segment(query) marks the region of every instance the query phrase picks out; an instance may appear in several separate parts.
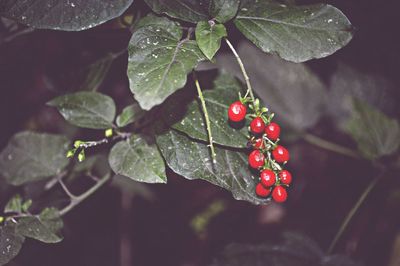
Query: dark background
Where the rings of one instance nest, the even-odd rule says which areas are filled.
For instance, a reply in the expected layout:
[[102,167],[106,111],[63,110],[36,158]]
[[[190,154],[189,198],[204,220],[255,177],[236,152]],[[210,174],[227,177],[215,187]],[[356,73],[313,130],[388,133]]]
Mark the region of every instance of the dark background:
[[[170,172],[168,185],[147,185],[147,197],[133,196],[114,186],[106,186],[72,212],[65,218],[64,241],[54,245],[47,245],[31,240],[27,240],[20,254],[10,265],[108,266],[121,264],[121,259],[130,254],[132,265],[207,265],[228,243],[261,243],[275,239],[281,232],[289,230],[303,232],[318,242],[323,249],[327,248],[345,215],[377,172],[368,162],[351,159],[325,151],[299,140],[288,145],[294,158],[290,165],[294,178],[294,184],[290,190],[288,203],[282,205],[254,206],[248,203],[233,200],[229,192],[202,181],[188,181]],[[0,84],[2,91],[0,99],[0,147],[4,147],[11,136],[16,132],[27,129],[49,132],[66,132],[72,136],[76,130],[66,125],[55,110],[45,106],[46,102],[57,95],[75,90],[82,81],[82,73],[75,72],[111,51],[118,51],[126,47],[130,34],[128,30],[119,28],[115,20],[94,29],[76,33],[38,30],[0,45]],[[371,1],[341,0],[343,1],[326,1],[342,10],[356,28],[355,36],[349,45],[330,57],[307,63],[324,81],[328,81],[340,61],[368,75],[378,75],[384,78],[396,88],[384,96],[398,104],[400,77],[400,48],[398,1]],[[355,217],[344,236],[338,244],[336,250],[368,265],[388,265],[393,252],[400,255],[400,248],[394,249],[394,240],[399,237],[400,183],[398,173],[389,173],[379,183]],[[114,62],[100,90],[113,97],[120,107],[128,103],[131,96],[126,75],[126,54]],[[224,210],[212,218],[203,235],[197,234],[190,225],[192,219],[203,212],[215,201],[224,203]],[[332,121],[324,117],[311,131],[353,149],[355,145],[349,137],[332,129]],[[19,189],[4,188],[0,198],[3,203]],[[399,119],[399,106],[384,111]],[[149,10],[136,1],[129,12],[140,8],[144,14]],[[232,32],[235,44],[245,37],[236,32]],[[94,132],[89,131],[84,134],[96,136]],[[315,1],[301,1],[309,4]],[[3,27],[0,34],[6,34]]]

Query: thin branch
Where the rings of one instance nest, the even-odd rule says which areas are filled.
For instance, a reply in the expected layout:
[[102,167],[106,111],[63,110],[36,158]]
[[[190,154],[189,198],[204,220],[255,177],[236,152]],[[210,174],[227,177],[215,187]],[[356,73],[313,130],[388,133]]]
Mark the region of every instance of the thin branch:
[[346,156],[358,159],[362,158],[361,157],[357,152],[350,149],[329,141],[323,139],[314,135],[307,133],[303,135],[302,134],[302,138],[309,143],[324,149],[327,150],[341,154]]
[[0,42],[2,43],[9,42],[22,35],[30,33],[34,31],[36,29],[32,28],[26,28],[6,37]]
[[65,184],[62,179],[63,176],[57,175],[56,178],[58,182],[61,186],[65,193],[69,196],[71,200],[77,198],[76,195],[73,194],[68,188]]
[[231,50],[235,57],[239,65],[245,80],[247,88],[246,96],[245,96],[246,98],[249,93],[253,103],[255,100],[254,94],[250,83],[250,81],[249,76],[248,76],[243,63],[240,57],[237,52],[233,46],[227,38],[225,38],[225,41]]
[[83,201],[94,193],[111,178],[111,174],[109,173],[102,178],[97,181],[95,185],[94,185],[88,190],[82,194],[78,196],[75,196],[75,198],[70,198],[70,203],[60,211],[60,215],[63,216],[65,215],[78,205]]
[[379,176],[374,178],[366,188],[361,195],[353,207],[346,216],[341,225],[339,229],[331,243],[327,251],[329,255],[334,249],[338,241],[341,237],[345,231],[347,227],[357,211],[358,211],[360,207],[364,202],[367,197],[375,186],[376,186],[378,182],[384,174],[386,170],[383,170]]
[[194,74],[195,83],[197,90],[198,95],[201,102],[207,130],[209,141],[209,145],[211,152],[211,156],[213,160],[213,163],[216,163],[216,155],[213,143],[213,140],[211,128],[209,117],[205,102],[198,80]]

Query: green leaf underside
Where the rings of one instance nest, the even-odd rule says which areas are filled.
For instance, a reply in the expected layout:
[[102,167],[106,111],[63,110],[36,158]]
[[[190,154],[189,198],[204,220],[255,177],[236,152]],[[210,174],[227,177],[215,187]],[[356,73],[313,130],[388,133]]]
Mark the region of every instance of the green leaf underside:
[[238,10],[240,2],[240,0],[212,0],[211,3],[210,8],[210,12],[211,16],[221,23],[224,23],[234,18]]
[[211,60],[219,49],[221,45],[221,39],[227,35],[227,33],[224,25],[218,24],[211,25],[206,21],[202,21],[197,24],[195,34],[197,43],[200,49],[209,60]]
[[60,173],[64,167],[68,164],[68,160],[65,155],[69,147],[69,140],[65,137],[60,135],[44,134],[36,133],[27,131],[15,134],[5,148],[0,154],[0,174],[5,178],[8,183],[15,185],[21,185],[28,182],[38,181],[43,179]]
[[[240,87],[232,85],[228,87],[204,91],[203,94],[208,112],[211,125],[211,129],[214,143],[230,147],[239,148],[245,148],[248,141],[248,130],[246,125],[239,129],[232,128],[228,122],[228,108],[231,103],[238,100],[238,94]],[[191,103],[185,116],[180,122],[176,123],[171,127],[186,134],[192,138],[204,141],[208,141],[208,136],[205,125],[205,122],[200,102],[198,100]]]
[[202,0],[144,0],[155,13],[160,14],[164,13],[171,17],[180,19],[189,22],[195,23],[199,21],[206,20],[208,19],[208,15],[206,11],[207,9],[207,5],[206,1]]
[[71,31],[78,31],[88,29],[119,16],[132,4],[133,0],[119,0],[109,1],[87,0],[26,0],[0,0],[0,15],[16,20],[20,23],[39,29],[49,29]]
[[26,237],[35,239],[45,243],[56,243],[61,242],[63,238],[59,235],[58,236],[58,231],[63,227],[63,223],[60,217],[58,210],[54,208],[45,208],[39,216],[33,216],[23,217],[19,219],[16,228],[16,232]]
[[141,118],[145,115],[145,112],[141,109],[139,105],[135,103],[124,108],[120,115],[118,115],[116,119],[116,123],[118,127],[124,127],[132,123],[133,123]]
[[165,165],[161,155],[156,145],[147,143],[144,139],[138,136],[134,135],[127,140],[121,141],[115,144],[111,150],[109,156],[109,163],[113,171],[117,174],[129,177],[136,181],[150,183],[166,183],[167,180],[165,172]]
[[328,56],[347,44],[352,39],[352,26],[344,14],[339,10],[332,6],[323,4],[304,6],[293,6],[281,4],[270,0],[262,1],[250,0],[239,12],[234,22],[237,27],[243,34],[263,51],[269,53],[273,53],[288,61],[299,62],[303,62],[315,58],[320,58]]
[[67,94],[56,98],[47,103],[50,106],[56,107],[64,118],[70,123],[79,127],[95,129],[105,129],[113,127],[113,121],[116,114],[116,107],[112,98],[103,94],[95,92],[76,92],[78,93]]
[[9,200],[4,209],[4,213],[21,213],[22,211],[22,199],[20,195],[18,194]]
[[358,148],[365,157],[369,159],[376,159],[385,155],[390,155],[394,153],[399,149],[400,143],[400,126],[398,121],[390,118],[377,109],[361,101],[354,99],[353,104],[353,111],[352,116],[347,123],[346,130],[358,144]]
[[14,224],[10,222],[6,222],[5,225],[1,226],[0,229],[0,265],[5,265],[15,257],[19,252],[25,239],[24,237],[19,234],[15,232],[15,226]]
[[210,151],[206,144],[191,141],[190,139],[183,135],[171,130],[157,138],[157,144],[161,151],[168,166],[176,173],[190,180],[197,179],[202,179],[221,187],[231,191],[234,198],[238,200],[243,200],[248,201],[254,204],[266,204],[270,200],[258,198],[255,194],[255,187],[256,183],[251,174],[248,167],[246,154],[232,151],[218,147],[215,147],[217,163],[213,164],[210,155]]
[[201,61],[205,59],[195,41],[185,39],[181,40],[182,36],[182,30],[179,24],[165,18],[148,15],[139,22],[139,24],[130,41],[129,46],[128,76],[130,83],[130,88],[142,109],[147,110],[161,103],[170,95],[177,90],[183,87],[186,83],[188,73]]

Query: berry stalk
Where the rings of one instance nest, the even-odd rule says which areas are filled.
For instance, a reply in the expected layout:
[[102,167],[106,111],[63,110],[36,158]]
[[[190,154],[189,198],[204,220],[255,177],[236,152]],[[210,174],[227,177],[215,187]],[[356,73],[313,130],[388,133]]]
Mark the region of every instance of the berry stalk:
[[252,102],[255,102],[255,98],[254,95],[250,82],[249,76],[248,76],[243,63],[240,57],[237,52],[233,46],[227,38],[225,38],[225,41],[234,55],[239,65],[245,80],[247,88],[247,90],[246,94],[244,98],[246,98],[248,94],[249,94],[252,100]]

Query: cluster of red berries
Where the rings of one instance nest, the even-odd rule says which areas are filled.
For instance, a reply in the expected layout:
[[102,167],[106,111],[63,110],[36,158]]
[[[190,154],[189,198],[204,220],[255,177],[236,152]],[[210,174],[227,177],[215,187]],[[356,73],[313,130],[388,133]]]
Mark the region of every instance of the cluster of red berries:
[[[277,123],[271,122],[274,114],[269,114],[267,107],[259,108],[259,99],[253,100],[246,98],[240,98],[240,100],[231,104],[228,110],[228,117],[233,122],[242,122],[247,115],[252,119],[250,123],[249,130],[251,134],[249,138],[249,143],[252,148],[248,158],[248,162],[250,167],[259,171],[260,175],[255,190],[256,195],[260,197],[265,198],[272,196],[272,199],[277,202],[284,202],[287,198],[287,193],[286,188],[292,183],[292,177],[290,172],[281,168],[289,159],[289,152],[285,147],[278,145],[280,133],[280,127]],[[252,114],[247,114],[247,108],[246,103],[249,103],[249,108],[252,110]]]

